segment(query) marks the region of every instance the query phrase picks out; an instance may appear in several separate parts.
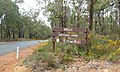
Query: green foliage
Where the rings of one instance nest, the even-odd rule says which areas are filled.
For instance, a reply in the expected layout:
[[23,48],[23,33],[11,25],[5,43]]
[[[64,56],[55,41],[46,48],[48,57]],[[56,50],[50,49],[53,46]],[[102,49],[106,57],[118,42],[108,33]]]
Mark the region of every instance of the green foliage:
[[79,48],[77,46],[73,45],[71,45],[65,44],[64,47],[59,43],[56,44],[56,51],[54,52],[53,53],[51,41],[50,41],[47,43],[48,45],[41,47],[35,50],[37,51],[31,56],[24,61],[24,64],[31,65],[31,63],[36,63],[34,64],[38,63],[37,64],[41,63],[45,63],[45,68],[49,69],[54,68],[60,68],[64,69],[64,65],[68,63],[69,62],[73,61],[74,58],[77,53],[76,50]]
[[91,42],[91,46],[87,54],[86,58],[89,59],[98,59],[113,60],[118,60],[120,57],[120,53],[117,52],[119,52],[120,44],[120,40],[110,40],[109,37],[105,36],[97,35],[91,33],[89,36],[90,42]]
[[[54,53],[52,49],[52,45],[51,41],[48,42],[46,46],[41,47],[37,49],[35,53],[24,61],[27,65],[28,65],[34,62],[35,65],[40,64],[44,64],[44,67],[45,69],[60,68],[64,69],[66,64],[70,62],[74,61],[74,58],[79,57],[81,57],[89,61],[90,60],[96,59],[101,60],[110,60],[114,61],[120,59],[120,40],[110,40],[108,36],[104,36],[91,33],[89,36],[90,45],[87,46],[89,47],[87,53],[84,49],[84,48],[83,44],[82,46],[73,44],[61,43],[56,43],[56,50]],[[32,67],[34,66],[32,65],[31,65]]]
[[51,29],[47,26],[46,25],[44,21],[40,20],[38,22],[37,18],[39,15],[39,11],[35,10],[33,11],[35,12],[31,11],[28,13],[24,12],[24,14],[20,14],[18,5],[16,4],[19,3],[23,3],[23,0],[15,0],[15,2],[10,0],[5,0],[7,1],[1,0],[0,1],[0,40],[16,40],[18,38],[23,38],[30,39],[28,38],[41,39],[45,39],[50,37],[51,33]]

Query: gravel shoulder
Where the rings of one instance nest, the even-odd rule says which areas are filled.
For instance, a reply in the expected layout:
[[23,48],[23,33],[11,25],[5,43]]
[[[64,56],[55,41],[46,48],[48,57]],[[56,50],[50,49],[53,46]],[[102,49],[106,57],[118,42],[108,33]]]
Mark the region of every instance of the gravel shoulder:
[[[41,45],[39,43],[38,45],[32,46],[32,47],[20,50],[20,56],[19,60],[16,60],[16,52],[14,52],[1,56],[0,57],[0,72],[13,72],[13,68],[17,66],[19,63],[20,65],[20,61],[21,63],[23,59],[32,54],[35,50],[37,48]],[[25,71],[20,71],[23,72]],[[18,72],[18,71],[17,70],[17,72]]]

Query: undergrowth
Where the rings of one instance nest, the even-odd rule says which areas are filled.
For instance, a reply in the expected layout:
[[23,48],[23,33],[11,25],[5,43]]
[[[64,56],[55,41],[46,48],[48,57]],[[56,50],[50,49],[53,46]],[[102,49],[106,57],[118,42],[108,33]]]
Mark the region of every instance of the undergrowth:
[[[24,62],[24,64],[29,65],[33,66],[31,67],[34,68],[39,67],[38,69],[44,70],[47,69],[60,68],[65,69],[65,65],[71,62],[73,62],[75,57],[83,57],[86,61],[87,59],[87,61],[96,59],[96,60],[100,59],[98,60],[104,60],[115,61],[120,59],[120,41],[119,39],[115,40],[110,40],[108,36],[103,36],[95,34],[92,34],[92,32],[89,36],[89,42],[88,46],[83,45],[79,45],[63,43],[57,43],[56,46],[56,50],[54,53],[52,49],[52,45],[51,41],[50,41],[44,44],[47,46],[43,46],[37,49],[36,49],[35,53],[31,56],[28,57]],[[87,47],[87,53],[84,48]],[[41,65],[42,67],[44,69],[41,69]]]
[[86,54],[86,58],[89,60],[93,59],[108,60],[115,61],[120,59],[120,40],[119,39],[113,40],[110,39],[109,36],[103,36],[95,34],[90,33],[92,34],[89,35],[90,47],[88,53]]
[[[39,67],[40,64],[44,64],[41,66],[45,68],[43,69],[45,69],[60,68],[65,69],[65,65],[73,61],[74,61],[74,56],[75,58],[77,54],[78,55],[80,52],[78,52],[78,47],[76,45],[72,44],[66,44],[65,42],[63,46],[63,43],[56,44],[56,51],[54,52],[53,53],[51,41],[49,41],[46,46],[41,47],[37,49],[36,50],[33,55],[32,55],[25,59],[25,61],[23,63],[26,65],[32,66],[32,68],[36,67],[37,64]],[[35,67],[34,65],[35,63]]]

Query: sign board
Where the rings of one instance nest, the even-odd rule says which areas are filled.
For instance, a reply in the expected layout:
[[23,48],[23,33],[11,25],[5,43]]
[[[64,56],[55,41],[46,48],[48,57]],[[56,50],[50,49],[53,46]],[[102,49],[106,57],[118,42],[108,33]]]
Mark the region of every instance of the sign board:
[[52,36],[58,37],[56,36],[63,37],[77,37],[75,38],[80,37],[86,38],[86,34],[85,33],[81,34],[71,34],[59,33],[54,32],[53,31]]
[[59,42],[68,43],[81,44],[86,44],[86,40],[85,39],[81,40],[71,40],[59,39],[52,39],[53,42]]
[[76,32],[86,32],[86,28],[53,28],[52,30],[56,32],[73,32],[71,31]]
[[[52,29],[52,36],[53,48],[54,52],[55,50],[55,43],[58,42],[68,43],[81,44],[87,44],[87,41],[88,37],[87,39],[88,35],[88,31],[87,33],[88,29],[86,28],[56,28],[56,27]],[[67,32],[74,32],[74,34],[71,34]],[[71,40],[72,38],[74,40]],[[71,39],[69,39],[70,37]]]

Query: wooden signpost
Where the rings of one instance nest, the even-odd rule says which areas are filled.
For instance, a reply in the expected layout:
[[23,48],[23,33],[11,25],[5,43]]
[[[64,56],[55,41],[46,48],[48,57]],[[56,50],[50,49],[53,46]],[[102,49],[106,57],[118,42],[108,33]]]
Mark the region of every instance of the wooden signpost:
[[[53,51],[55,51],[55,43],[58,42],[68,43],[81,44],[87,44],[88,42],[88,29],[86,28],[53,28],[52,31],[52,39],[53,47]],[[77,34],[70,34],[67,32],[73,32]],[[72,40],[73,37],[74,40]],[[70,38],[72,39],[67,39]],[[63,38],[60,38],[61,37]]]

